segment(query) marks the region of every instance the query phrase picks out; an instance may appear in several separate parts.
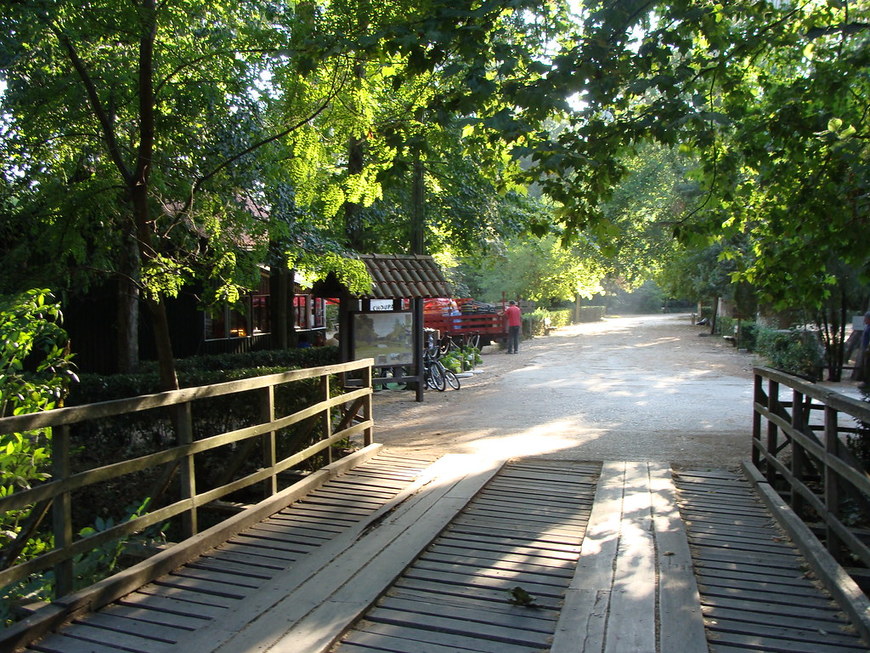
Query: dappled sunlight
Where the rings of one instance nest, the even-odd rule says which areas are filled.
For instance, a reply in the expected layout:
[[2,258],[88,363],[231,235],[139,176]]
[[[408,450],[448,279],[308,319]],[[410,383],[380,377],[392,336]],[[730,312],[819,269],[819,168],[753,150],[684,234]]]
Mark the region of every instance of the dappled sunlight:
[[495,434],[491,436],[477,437],[466,445],[464,449],[489,459],[504,460],[519,457],[544,455],[573,448],[578,445],[578,438],[574,435],[567,435],[576,432],[576,425],[565,420],[560,420],[540,425],[516,434]]

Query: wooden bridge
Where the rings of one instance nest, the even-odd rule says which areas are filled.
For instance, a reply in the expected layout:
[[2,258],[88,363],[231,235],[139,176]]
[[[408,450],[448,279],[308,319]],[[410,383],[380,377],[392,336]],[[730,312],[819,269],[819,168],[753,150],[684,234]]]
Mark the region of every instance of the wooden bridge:
[[[757,370],[753,447],[755,464],[747,462],[743,469],[674,469],[662,463],[611,461],[573,462],[531,457],[503,462],[469,455],[448,455],[436,460],[392,452],[372,443],[230,518],[97,585],[58,598],[0,635],[0,647],[45,653],[313,651],[423,653],[552,651],[556,652],[869,651],[870,605],[853,577],[862,580],[861,570],[841,567],[836,558],[858,565],[863,530],[848,524],[839,508],[820,515],[806,511],[807,504],[860,506],[868,479],[835,443],[851,426],[838,418],[867,408],[770,370]],[[782,399],[779,387],[787,383],[792,396]],[[802,510],[796,514],[783,495]]]

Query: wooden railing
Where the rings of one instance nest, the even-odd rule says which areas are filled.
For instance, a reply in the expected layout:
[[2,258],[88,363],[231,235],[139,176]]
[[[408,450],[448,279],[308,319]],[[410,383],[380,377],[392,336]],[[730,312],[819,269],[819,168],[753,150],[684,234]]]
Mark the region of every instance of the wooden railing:
[[[34,487],[0,498],[0,511],[29,510],[32,517],[50,511],[55,548],[39,556],[0,570],[0,588],[51,568],[54,572],[56,596],[63,596],[73,589],[75,558],[101,546],[173,519],[181,520],[180,534],[189,538],[199,533],[198,511],[204,506],[259,483],[267,496],[279,493],[279,476],[317,455],[331,463],[333,446],[350,437],[361,437],[364,445],[372,444],[371,381],[371,359],[299,370],[248,379],[0,419],[0,433],[22,433],[51,428],[51,479]],[[176,436],[173,446],[140,456],[89,469],[71,471],[71,430],[86,422],[116,416],[140,415],[143,411],[170,412]],[[83,538],[75,538],[72,517],[75,492],[87,487],[155,469],[172,470],[171,477],[177,476],[179,485],[172,502]],[[204,399],[239,397],[255,402],[259,419],[235,430],[202,437],[194,432],[193,407]],[[197,489],[198,458],[223,446],[242,448],[244,443],[262,445],[242,449],[248,452],[260,449],[262,457],[244,475],[203,491]],[[293,414],[276,416],[275,393],[293,391],[292,384],[307,380],[319,385],[318,400]],[[280,431],[305,422],[310,425],[305,447],[278,459],[276,443]],[[348,375],[357,376],[354,387],[335,387],[334,379]],[[15,550],[21,550],[25,533],[12,543]]]
[[835,559],[855,568],[870,568],[870,547],[865,543],[870,526],[870,477],[849,445],[849,440],[858,445],[862,436],[870,438],[870,405],[787,374],[767,368],[755,368],[752,463],[762,472],[768,483],[786,499],[796,514],[812,528]]

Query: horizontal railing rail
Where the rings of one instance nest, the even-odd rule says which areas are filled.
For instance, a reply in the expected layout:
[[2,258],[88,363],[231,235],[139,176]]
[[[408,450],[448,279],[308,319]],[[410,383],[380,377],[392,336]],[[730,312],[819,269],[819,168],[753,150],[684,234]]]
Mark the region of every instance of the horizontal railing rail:
[[[372,445],[371,359],[297,370],[253,378],[29,414],[0,418],[0,434],[25,433],[51,428],[51,477],[43,483],[0,497],[0,511],[30,510],[34,517],[51,509],[53,549],[21,563],[6,551],[0,553],[6,567],[0,570],[0,587],[4,587],[50,569],[54,572],[55,596],[61,596],[74,590],[74,559],[109,542],[141,532],[150,527],[180,517],[182,537],[190,537],[198,533],[198,509],[252,485],[261,484],[267,497],[279,491],[278,476],[323,452],[327,463],[332,461],[332,448],[350,438],[361,437],[364,445]],[[179,483],[177,500],[84,537],[76,538],[72,521],[73,493],[97,484],[156,469],[174,468]],[[154,452],[88,469],[71,472],[71,429],[84,423],[107,418],[132,415],[155,410],[171,414],[177,444]],[[230,445],[242,445],[258,439],[263,454],[255,470],[206,490],[197,490],[197,456]],[[220,433],[197,437],[191,408],[201,400],[238,396],[242,393],[253,393],[259,418],[250,424]],[[318,401],[288,415],[276,416],[275,390],[306,380],[319,382]],[[277,456],[278,432],[306,421],[313,423],[306,447]],[[349,375],[359,377],[352,387],[335,387],[334,376],[343,379]],[[9,547],[18,552],[25,547],[17,538]],[[21,533],[18,538],[28,538],[32,533]]]
[[752,446],[752,462],[764,475],[768,483],[787,499],[794,512],[815,529],[833,558],[860,567],[870,568],[870,550],[860,532],[870,527],[870,476],[850,446],[849,438],[861,438],[866,425],[866,437],[870,438],[870,404],[773,369],[757,367],[754,371],[754,400]]

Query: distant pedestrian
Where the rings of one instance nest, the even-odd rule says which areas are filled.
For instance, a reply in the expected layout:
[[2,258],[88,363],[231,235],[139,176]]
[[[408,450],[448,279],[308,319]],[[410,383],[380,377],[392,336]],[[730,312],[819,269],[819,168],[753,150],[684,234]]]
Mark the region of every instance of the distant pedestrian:
[[518,353],[518,349],[520,337],[520,332],[522,321],[521,312],[515,301],[511,300],[504,313],[508,329],[507,353]]

